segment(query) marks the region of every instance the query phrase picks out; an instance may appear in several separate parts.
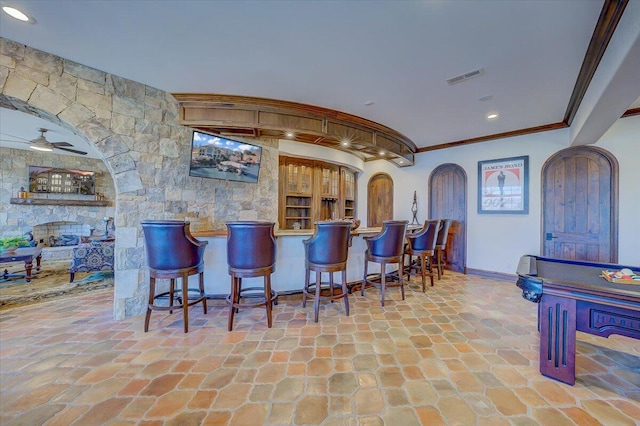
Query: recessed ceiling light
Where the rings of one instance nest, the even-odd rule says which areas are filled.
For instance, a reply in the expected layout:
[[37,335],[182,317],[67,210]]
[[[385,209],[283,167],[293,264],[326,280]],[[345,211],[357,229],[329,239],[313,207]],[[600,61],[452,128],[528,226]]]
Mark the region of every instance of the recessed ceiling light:
[[363,104],[366,106],[370,106],[374,104],[374,101],[368,100],[370,101],[367,101]]
[[382,156],[386,155],[385,154],[385,151],[381,151],[378,153]]
[[491,113],[486,116],[486,118],[489,120],[494,120],[498,118],[500,116],[496,113]]
[[479,101],[484,102],[491,100],[493,96],[491,95],[485,95],[487,96],[483,96],[479,98]]
[[14,18],[23,22],[28,22],[33,23],[36,21],[32,18],[31,18],[23,12],[13,7],[7,6],[3,6],[2,9],[5,13]]
[[341,143],[343,147],[344,146],[349,146],[349,141],[346,140]]
[[286,132],[286,137],[292,138],[294,135],[294,133],[292,132]]

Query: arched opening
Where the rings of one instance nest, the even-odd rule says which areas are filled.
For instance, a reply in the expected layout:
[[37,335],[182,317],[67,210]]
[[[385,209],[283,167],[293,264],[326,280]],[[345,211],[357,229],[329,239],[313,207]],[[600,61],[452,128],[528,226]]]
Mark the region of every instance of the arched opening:
[[446,268],[459,272],[466,273],[466,222],[467,200],[467,180],[465,170],[455,164],[443,164],[434,169],[429,178],[429,219],[452,219],[447,240],[445,256]]
[[369,180],[367,189],[367,226],[372,227],[378,227],[382,226],[384,220],[393,220],[393,196],[394,190],[392,177],[385,173],[376,173]]
[[618,162],[612,154],[600,148],[589,146],[582,146],[564,149],[551,156],[544,164],[542,170],[542,242],[541,252],[546,256],[564,259],[616,263],[618,258]]

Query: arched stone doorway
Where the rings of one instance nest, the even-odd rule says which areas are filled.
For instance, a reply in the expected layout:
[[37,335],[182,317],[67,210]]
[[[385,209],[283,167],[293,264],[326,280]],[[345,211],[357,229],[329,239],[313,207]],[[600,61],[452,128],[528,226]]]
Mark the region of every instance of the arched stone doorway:
[[542,170],[542,254],[546,256],[564,259],[616,263],[618,258],[618,162],[612,154],[603,149],[590,146],[581,146],[564,149],[551,156],[544,164]]
[[[47,111],[19,99],[0,94],[0,107],[5,108],[12,109],[41,118],[56,125],[70,130],[87,140],[94,143],[79,127],[75,127],[63,120]],[[105,168],[104,173],[108,173],[113,181],[112,185],[115,189],[115,193],[109,198],[112,202],[113,208],[107,209],[114,212],[113,214],[100,214],[97,220],[99,223],[103,216],[115,216],[117,225],[116,230],[117,235],[120,230],[118,215],[118,194],[119,190],[117,180],[112,171],[113,169],[108,159],[104,157],[104,151],[98,147],[103,156],[100,160],[104,163]],[[81,208],[75,209],[67,207],[59,207],[59,219],[66,222],[70,220],[69,217],[74,217],[70,223],[76,223],[83,224],[86,218],[83,216]],[[115,299],[114,300],[114,316],[119,319],[139,313],[136,309],[127,313],[126,306],[128,302]],[[116,261],[114,276],[114,283],[115,291],[121,291],[123,286],[123,281],[118,279],[119,272],[122,272],[122,265]],[[40,225],[37,219],[25,219],[21,221],[22,225],[27,228]],[[123,250],[119,240],[126,238],[119,238],[116,236],[116,250]],[[57,214],[53,213],[43,215],[54,221]],[[36,208],[39,206],[15,206],[21,208]],[[47,211],[54,211],[56,207],[47,206]],[[20,212],[12,212],[11,210],[8,214],[20,214]],[[26,215],[20,215],[24,218],[33,216]],[[113,137],[112,134],[106,138]],[[125,309],[118,309],[119,306]],[[138,269],[142,266],[138,264]],[[91,225],[95,226],[96,222]],[[70,209],[74,211],[69,212]]]
[[270,138],[250,139],[263,145],[263,163],[258,184],[240,187],[224,181],[189,177],[188,172],[192,130],[178,123],[179,106],[176,100],[167,92],[68,60],[6,39],[0,39],[0,45],[4,59],[0,65],[0,106],[39,116],[72,128],[99,151],[114,181],[116,237],[115,260],[114,318],[119,319],[143,314],[148,302],[148,272],[140,222],[146,219],[187,219],[200,225],[206,230],[223,230],[225,221],[240,217],[277,221],[278,153],[277,141]]
[[459,272],[466,273],[466,221],[467,199],[467,180],[465,170],[455,164],[443,164],[434,169],[429,178],[429,218],[434,219],[453,219],[447,240],[445,256],[446,268]]
[[369,179],[367,191],[367,226],[372,227],[378,227],[382,226],[384,220],[393,220],[393,194],[394,190],[392,177],[385,173],[376,173]]

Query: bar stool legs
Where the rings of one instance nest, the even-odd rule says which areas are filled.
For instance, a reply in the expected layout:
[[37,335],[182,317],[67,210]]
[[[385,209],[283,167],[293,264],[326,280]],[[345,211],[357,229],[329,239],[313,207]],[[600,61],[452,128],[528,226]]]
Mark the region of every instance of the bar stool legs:
[[[316,274],[315,283],[310,283],[310,279],[311,269],[307,268],[305,275],[305,283],[303,291],[303,297],[302,304],[303,308],[306,307],[306,302],[308,297],[314,297],[314,320],[317,324],[319,317],[320,298],[330,300],[333,304],[333,301],[342,298],[344,299],[346,316],[349,316],[349,308],[348,291],[346,279],[346,269],[331,271],[322,271],[317,269],[315,270]],[[334,282],[333,272],[341,271],[342,275],[341,294],[335,294],[334,288],[337,288]],[[323,288],[321,284],[321,276],[322,272],[329,272],[329,286]],[[322,295],[323,290],[329,295]]]
[[[386,271],[387,262],[383,261],[380,261],[381,268],[380,277],[381,306],[384,307],[385,303],[385,295],[387,283],[386,280],[387,276]],[[399,285],[401,289],[401,294],[402,300],[405,300],[404,277],[402,261],[398,262],[398,280],[397,285]],[[369,261],[365,260],[363,281],[361,287],[361,296],[364,296],[364,289],[367,284],[373,285],[376,284],[367,279],[368,273],[368,262]],[[389,263],[396,263],[395,261]]]
[[[263,275],[264,284],[264,288],[258,287],[242,288],[242,276],[231,275],[231,294],[226,298],[229,304],[228,327],[228,331],[232,331],[235,313],[241,308],[250,308],[264,306],[266,309],[268,329],[272,327],[272,306],[277,297],[271,288],[271,275]],[[241,303],[241,297],[254,298],[259,297],[260,301],[253,303]],[[264,296],[258,296],[256,292],[264,289]],[[243,297],[243,293],[251,293]]]
[[[202,272],[199,273],[199,295],[196,299],[189,301],[188,277],[190,274],[188,270],[184,270],[181,274],[181,290],[178,298],[181,304],[175,305],[174,302],[176,298],[175,293],[175,278],[170,278],[169,291],[157,295],[155,294],[156,286],[156,277],[151,274],[150,278],[149,299],[145,318],[144,331],[148,332],[151,314],[152,310],[168,310],[171,315],[175,309],[183,309],[184,333],[188,333],[188,310],[190,306],[202,302],[203,306],[203,313],[207,315],[207,308],[206,297],[204,291],[204,281]],[[169,295],[169,306],[157,306],[155,303],[156,298]]]

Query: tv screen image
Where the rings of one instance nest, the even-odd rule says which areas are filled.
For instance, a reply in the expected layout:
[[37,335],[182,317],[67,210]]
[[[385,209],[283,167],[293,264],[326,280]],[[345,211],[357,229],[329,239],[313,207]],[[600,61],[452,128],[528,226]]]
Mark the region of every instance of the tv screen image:
[[229,139],[216,135],[197,131],[193,131],[189,176],[256,183],[258,180],[262,151],[261,147],[246,143]]

